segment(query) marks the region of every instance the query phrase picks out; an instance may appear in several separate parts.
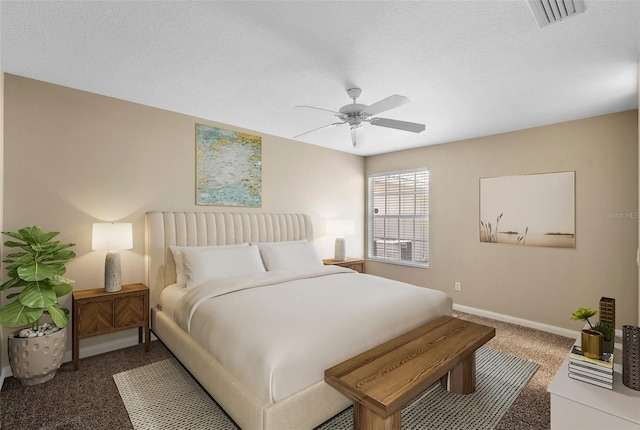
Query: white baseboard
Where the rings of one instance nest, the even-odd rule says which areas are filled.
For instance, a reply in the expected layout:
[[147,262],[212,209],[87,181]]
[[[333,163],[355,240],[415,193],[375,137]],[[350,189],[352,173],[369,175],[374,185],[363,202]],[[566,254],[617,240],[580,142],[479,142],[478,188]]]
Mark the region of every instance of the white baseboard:
[[453,304],[454,311],[458,311],[501,321],[519,325],[555,334],[574,339],[576,339],[580,336],[580,332],[559,327],[519,318],[501,314],[457,304]]
[[[79,350],[79,355],[80,359],[117,350],[138,344],[138,334],[117,340],[86,347],[81,347]],[[13,375],[10,366],[4,366],[0,371],[0,389],[2,388],[4,380]],[[63,362],[68,362],[72,361],[72,350],[67,350],[64,355]],[[151,332],[150,342],[151,341],[157,340],[157,337]]]

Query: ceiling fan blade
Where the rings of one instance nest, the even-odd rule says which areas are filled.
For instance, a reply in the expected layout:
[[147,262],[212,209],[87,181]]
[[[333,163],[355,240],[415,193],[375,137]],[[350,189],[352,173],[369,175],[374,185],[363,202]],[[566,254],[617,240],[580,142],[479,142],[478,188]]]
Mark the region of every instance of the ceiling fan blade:
[[325,125],[311,130],[305,132],[292,137],[294,139],[312,132],[325,128],[337,125],[339,125],[343,124],[347,121],[342,121],[344,122],[338,122],[330,124]]
[[413,132],[415,133],[419,133],[425,130],[425,125],[417,123],[396,120],[392,119],[382,118],[372,118],[369,122],[373,125]]
[[339,112],[322,108],[315,107],[311,106],[303,105],[298,105],[300,106],[295,106],[295,108],[307,108],[325,111],[330,112],[336,115],[343,115]]
[[363,127],[355,127],[351,128],[351,136],[353,147],[354,148],[363,146],[365,142],[365,138],[364,129]]
[[371,116],[375,115],[382,112],[398,107],[407,103],[409,103],[409,99],[407,97],[394,94],[371,105],[366,108],[363,112]]

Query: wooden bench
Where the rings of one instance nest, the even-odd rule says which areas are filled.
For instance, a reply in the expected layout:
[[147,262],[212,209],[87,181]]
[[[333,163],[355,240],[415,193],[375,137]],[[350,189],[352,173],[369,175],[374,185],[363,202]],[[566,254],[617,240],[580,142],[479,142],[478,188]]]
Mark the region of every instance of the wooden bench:
[[449,391],[462,394],[468,394],[475,391],[475,351],[489,340],[495,336],[495,328],[486,326],[447,316],[442,316],[433,321],[326,370],[324,381],[354,401],[354,429],[401,430],[401,408],[412,399],[438,380]]

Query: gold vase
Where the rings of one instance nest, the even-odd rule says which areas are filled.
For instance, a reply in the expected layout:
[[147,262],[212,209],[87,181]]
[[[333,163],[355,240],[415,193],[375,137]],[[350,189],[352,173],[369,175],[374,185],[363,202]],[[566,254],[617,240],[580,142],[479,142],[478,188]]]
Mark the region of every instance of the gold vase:
[[599,359],[603,356],[603,351],[604,337],[600,332],[588,329],[583,329],[581,333],[581,337],[582,349],[584,356],[594,359]]

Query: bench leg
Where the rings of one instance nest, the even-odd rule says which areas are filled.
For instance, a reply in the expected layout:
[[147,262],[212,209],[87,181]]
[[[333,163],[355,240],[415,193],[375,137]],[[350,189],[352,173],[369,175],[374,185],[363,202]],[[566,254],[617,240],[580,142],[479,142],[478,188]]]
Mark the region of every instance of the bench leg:
[[399,410],[389,417],[385,418],[371,411],[357,402],[354,403],[354,430],[401,430],[401,411]]
[[473,353],[464,359],[446,375],[443,376],[440,381],[442,386],[450,392],[460,394],[469,394],[475,392],[476,375],[475,356],[475,350]]

